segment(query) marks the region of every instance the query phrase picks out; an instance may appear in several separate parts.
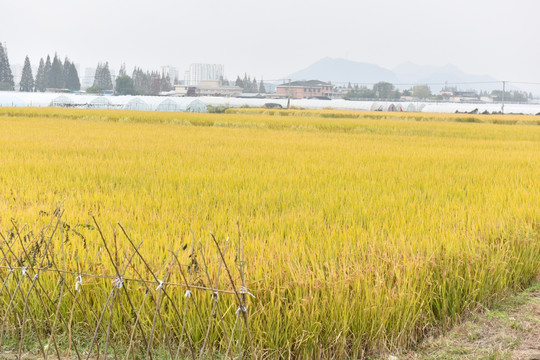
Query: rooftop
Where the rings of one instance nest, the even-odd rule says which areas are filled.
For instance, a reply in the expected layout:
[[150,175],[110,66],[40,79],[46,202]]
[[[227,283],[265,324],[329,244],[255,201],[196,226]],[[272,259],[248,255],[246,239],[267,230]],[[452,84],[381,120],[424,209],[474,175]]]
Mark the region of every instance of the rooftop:
[[295,81],[284,83],[278,86],[289,86],[308,87],[313,87],[328,86],[332,86],[332,84],[328,82],[325,82],[317,80],[305,80],[301,81]]

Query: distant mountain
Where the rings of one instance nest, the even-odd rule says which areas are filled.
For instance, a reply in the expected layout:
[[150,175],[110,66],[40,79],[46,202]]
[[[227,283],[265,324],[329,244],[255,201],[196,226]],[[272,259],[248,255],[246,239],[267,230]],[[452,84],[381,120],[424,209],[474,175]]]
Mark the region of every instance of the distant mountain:
[[444,87],[445,82],[462,90],[474,89],[479,90],[501,89],[501,83],[489,75],[478,75],[468,74],[451,64],[443,66],[428,66],[418,65],[411,62],[404,62],[392,70],[387,69],[374,64],[365,63],[336,58],[337,59],[326,57],[305,68],[284,78],[295,80],[308,80],[315,79],[323,81],[329,81],[335,84],[346,84],[350,82],[354,84],[372,84],[381,81],[385,81],[397,84],[399,88],[410,88],[414,84],[430,84],[432,91],[437,92]]
[[433,66],[424,66],[415,64],[411,62],[406,62],[397,66],[393,71],[399,79],[399,82],[403,84],[439,84],[437,85],[431,85],[432,90],[439,91],[447,81],[450,86],[457,87],[463,90],[471,88],[478,90],[485,90],[500,89],[501,83],[494,78],[488,75],[480,75],[468,74],[451,64],[439,67]]
[[326,57],[318,61],[304,69],[291,74],[284,78],[295,80],[310,80],[314,79],[324,81],[330,81],[334,83],[375,83],[381,81],[386,81],[396,83],[398,79],[395,73],[389,70],[373,64],[364,63],[351,61],[343,59],[335,59]]

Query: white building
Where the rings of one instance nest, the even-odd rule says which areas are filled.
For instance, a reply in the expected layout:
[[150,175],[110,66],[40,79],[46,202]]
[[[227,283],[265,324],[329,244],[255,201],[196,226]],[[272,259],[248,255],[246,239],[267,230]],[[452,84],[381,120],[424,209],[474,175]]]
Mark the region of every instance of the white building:
[[177,68],[169,65],[165,65],[167,66],[161,66],[161,72],[163,76],[167,76],[168,75],[172,86],[175,84],[175,80],[180,80],[180,73]]
[[191,64],[189,68],[185,73],[185,85],[190,86],[197,86],[201,81],[214,80],[219,80],[224,74],[224,65],[218,64],[205,64],[198,63],[194,64]]
[[87,67],[86,69],[85,67],[84,75],[80,77],[81,87],[82,89],[86,89],[92,86],[93,84],[96,71],[96,68]]

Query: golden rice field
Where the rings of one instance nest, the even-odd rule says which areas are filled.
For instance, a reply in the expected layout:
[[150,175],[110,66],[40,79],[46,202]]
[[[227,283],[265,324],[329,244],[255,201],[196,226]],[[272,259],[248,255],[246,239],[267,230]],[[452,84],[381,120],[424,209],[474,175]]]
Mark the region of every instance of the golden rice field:
[[[166,263],[169,249],[191,238],[191,228],[203,243],[210,241],[209,231],[221,238],[236,238],[238,221],[245,244],[247,287],[257,298],[250,298],[248,308],[252,340],[259,356],[267,358],[357,358],[369,353],[411,346],[431,330],[450,327],[460,316],[527,284],[540,272],[540,127],[536,116],[523,116],[415,114],[385,114],[368,112],[235,110],[225,114],[201,114],[45,109],[0,109],[0,229],[3,233],[12,226],[12,219],[33,229],[46,221],[40,212],[50,212],[61,200],[69,223],[90,223],[93,214],[110,237],[114,223],[120,222],[136,239],[148,242],[143,251],[154,266]],[[92,258],[100,245],[97,231],[86,231],[87,247],[73,239],[66,247],[69,267]],[[212,346],[219,353],[223,348],[216,333]],[[113,272],[105,262],[95,269]],[[118,236],[119,248],[128,248],[123,238]]]

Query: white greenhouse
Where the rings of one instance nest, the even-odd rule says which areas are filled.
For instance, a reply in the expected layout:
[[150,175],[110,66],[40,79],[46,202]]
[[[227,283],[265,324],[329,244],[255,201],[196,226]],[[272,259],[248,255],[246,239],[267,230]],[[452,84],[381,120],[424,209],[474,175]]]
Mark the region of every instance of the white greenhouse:
[[161,102],[155,109],[156,111],[171,112],[179,112],[184,111],[183,107],[182,107],[175,101],[171,99],[166,99]]
[[[208,112],[207,106],[242,107],[261,107],[268,103],[280,104],[284,109],[288,104],[288,99],[242,98],[208,97],[171,97],[149,96],[120,96],[67,93],[63,94],[55,93],[41,93],[9,92],[0,92],[0,107],[47,107],[51,106],[60,107],[98,109],[116,109],[177,112]],[[379,111],[436,112],[434,113],[476,112],[480,113],[487,112],[491,113],[501,111],[501,104],[493,103],[452,103],[448,102],[366,101],[349,101],[341,99],[326,100],[308,99],[290,99],[291,106],[309,109],[318,109],[329,108],[346,110]],[[540,104],[536,103],[529,104],[505,104],[504,113],[540,114]]]
[[133,98],[127,103],[123,106],[124,111],[125,110],[132,110],[145,111],[149,111],[151,110],[150,105],[149,105],[144,101],[139,98]]
[[75,103],[71,98],[64,95],[60,95],[55,98],[51,101],[50,106],[55,107],[74,107]]
[[88,104],[88,108],[95,109],[109,109],[113,107],[111,103],[107,97],[103,96],[98,96],[90,101]]
[[10,96],[8,92],[4,93],[0,93],[0,107],[23,107],[28,106],[28,103],[16,96]]

